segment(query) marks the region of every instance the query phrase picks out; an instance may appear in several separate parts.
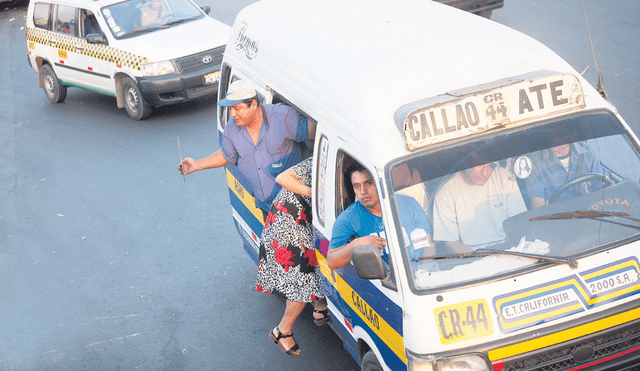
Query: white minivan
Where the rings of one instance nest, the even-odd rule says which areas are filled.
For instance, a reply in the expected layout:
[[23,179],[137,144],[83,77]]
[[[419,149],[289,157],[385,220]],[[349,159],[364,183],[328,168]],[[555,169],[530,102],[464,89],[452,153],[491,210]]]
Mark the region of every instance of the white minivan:
[[147,118],[155,107],[178,103],[217,92],[220,65],[230,27],[208,16],[210,8],[206,6],[200,7],[190,0],[32,0],[28,7],[26,36],[29,62],[34,71],[39,74],[38,84],[53,103],[61,102],[66,98],[67,87],[76,86],[116,97],[118,108],[125,108],[130,117],[137,120]]
[[[223,59],[219,97],[224,97],[230,82],[250,79],[265,103],[286,103],[317,123],[313,154],[312,217],[316,240],[316,257],[324,279],[332,326],[362,370],[463,371],[636,370],[640,363],[640,142],[611,103],[602,97],[578,72],[548,48],[529,37],[497,23],[432,1],[419,0],[354,2],[338,0],[303,2],[295,0],[262,0],[243,9],[236,18]],[[327,251],[336,219],[356,199],[346,169],[356,161],[372,174],[377,190],[387,242],[387,262],[373,245],[357,247],[346,267],[332,270],[327,264]],[[256,261],[264,218],[235,166],[226,167],[233,218],[247,253]],[[416,253],[418,242],[406,228],[398,200],[408,194],[419,202],[432,227],[435,255]],[[220,139],[229,115],[227,107],[217,107]],[[482,174],[499,175],[493,181],[476,181],[477,168]],[[462,242],[470,248],[460,251],[455,242]]]

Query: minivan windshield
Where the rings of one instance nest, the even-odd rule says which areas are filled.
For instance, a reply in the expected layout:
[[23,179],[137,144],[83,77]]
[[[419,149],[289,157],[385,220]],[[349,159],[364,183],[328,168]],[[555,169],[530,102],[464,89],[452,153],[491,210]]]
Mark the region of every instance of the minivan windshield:
[[[422,207],[431,225],[431,231],[408,231],[411,220],[403,220],[409,213],[400,212],[394,217],[402,224],[400,240],[406,245],[403,255],[407,272],[418,290],[471,283],[543,264],[567,264],[574,267],[580,257],[607,249],[640,236],[640,159],[638,151],[615,116],[605,112],[578,113],[559,119],[491,132],[440,145],[436,149],[420,151],[388,168],[395,202],[399,206],[399,198],[411,197]],[[425,232],[430,232],[431,239],[425,237]]]
[[115,38],[121,38],[149,32],[160,29],[168,28],[173,25],[204,17],[203,13],[191,1],[185,0],[131,0],[121,2],[102,8],[102,13],[111,31]]

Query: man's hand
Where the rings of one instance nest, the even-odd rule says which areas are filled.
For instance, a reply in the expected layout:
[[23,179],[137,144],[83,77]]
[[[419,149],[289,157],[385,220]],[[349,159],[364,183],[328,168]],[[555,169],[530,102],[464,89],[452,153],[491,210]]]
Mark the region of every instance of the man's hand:
[[371,244],[376,246],[379,250],[383,250],[386,245],[386,239],[382,238],[383,237],[373,236],[372,235],[368,236],[360,237],[351,242],[356,244],[353,246],[356,247]]
[[197,167],[196,161],[191,158],[187,157],[183,159],[182,163],[177,166],[178,169],[181,174],[186,175],[194,172],[198,170]]
[[329,250],[327,257],[327,263],[330,269],[337,269],[344,266],[350,262],[353,249],[360,246],[371,244],[375,246],[381,251],[386,245],[386,239],[377,236],[373,236],[369,236],[359,237],[341,247]]

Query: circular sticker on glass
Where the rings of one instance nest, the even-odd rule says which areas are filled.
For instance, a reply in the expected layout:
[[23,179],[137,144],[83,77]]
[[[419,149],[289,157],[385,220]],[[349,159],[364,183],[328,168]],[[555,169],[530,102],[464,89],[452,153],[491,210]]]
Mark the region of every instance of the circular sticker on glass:
[[532,162],[530,158],[526,156],[520,156],[514,161],[513,166],[513,171],[516,176],[521,179],[525,179],[531,174],[532,168]]

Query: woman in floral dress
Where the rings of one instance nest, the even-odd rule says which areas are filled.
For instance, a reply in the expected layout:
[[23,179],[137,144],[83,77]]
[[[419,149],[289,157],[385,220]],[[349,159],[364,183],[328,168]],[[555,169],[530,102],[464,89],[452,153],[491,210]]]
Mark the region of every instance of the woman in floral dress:
[[308,158],[279,175],[276,180],[283,187],[274,201],[265,223],[260,246],[260,258],[257,282],[255,286],[256,291],[274,294],[286,298],[285,312],[279,325],[269,333],[269,338],[287,354],[293,357],[301,356],[301,352],[293,337],[292,328],[297,318],[307,304],[315,301],[314,319],[317,325],[324,325],[328,318],[328,311],[315,253],[314,238],[311,217],[311,190],[312,158]]

